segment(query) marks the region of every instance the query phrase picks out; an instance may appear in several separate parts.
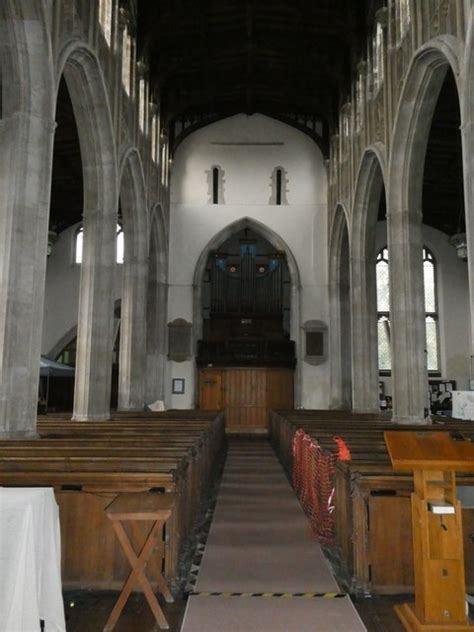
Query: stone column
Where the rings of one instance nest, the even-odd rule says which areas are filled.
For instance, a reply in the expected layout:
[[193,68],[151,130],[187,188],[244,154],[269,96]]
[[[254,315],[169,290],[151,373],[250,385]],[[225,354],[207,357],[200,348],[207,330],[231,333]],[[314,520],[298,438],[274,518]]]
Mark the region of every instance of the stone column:
[[338,274],[338,281],[332,280],[329,286],[330,318],[329,340],[331,364],[330,385],[330,407],[334,409],[348,409],[352,408],[351,393],[351,381],[350,308],[348,297],[350,289],[348,283],[348,279],[342,277]]
[[[120,350],[119,373],[119,384],[118,407],[123,410],[143,409],[145,397],[146,361],[146,313],[147,263],[142,254],[137,254],[127,257],[127,244],[125,244],[124,275],[121,311]],[[125,242],[127,239],[127,234],[125,234]]]
[[48,235],[48,225],[54,129],[54,97],[53,74],[49,35],[40,10],[30,3],[12,0],[0,4],[0,64],[2,68],[2,117],[0,121],[0,426],[0,437],[31,436],[36,435],[36,424]]
[[390,303],[393,398],[393,415],[394,421],[410,423],[423,422],[427,388],[425,316],[423,269],[423,246],[421,226],[422,217],[420,211],[406,210],[388,213],[388,244],[390,263]]
[[161,282],[151,282],[148,286],[147,308],[146,357],[146,389],[145,398],[147,403],[151,403],[159,399],[164,400],[165,394],[165,379],[167,327],[166,329],[167,317],[167,303],[168,287],[167,283]]
[[49,206],[54,122],[48,112],[43,115],[25,110],[0,121],[0,283],[0,436],[27,436],[36,434],[36,424],[47,252]]
[[464,193],[465,199],[465,212],[466,240],[468,260],[468,271],[470,302],[470,339],[469,343],[470,363],[470,381],[474,381],[474,180],[473,176],[474,170],[474,123],[471,119],[471,113],[470,108],[473,106],[468,102],[466,105],[466,122],[461,126],[463,149]]
[[352,317],[352,384],[353,410],[357,412],[379,412],[378,382],[377,311],[376,276],[375,257],[353,256],[351,258],[351,295]]
[[[111,208],[86,209],[84,213],[84,244],[80,288],[74,407],[74,420],[101,420],[110,418],[111,371],[112,367],[114,309],[113,300],[113,291],[116,256],[116,204]],[[84,178],[87,187],[88,177],[85,171]],[[114,186],[116,181],[112,181],[109,186]]]

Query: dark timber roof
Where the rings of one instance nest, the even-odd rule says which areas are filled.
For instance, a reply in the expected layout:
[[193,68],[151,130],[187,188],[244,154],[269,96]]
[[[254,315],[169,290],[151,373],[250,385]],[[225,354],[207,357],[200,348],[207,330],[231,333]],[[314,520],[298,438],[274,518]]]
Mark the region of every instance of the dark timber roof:
[[258,112],[286,121],[312,136],[327,151],[329,130],[334,124],[341,98],[349,92],[351,73],[365,47],[368,25],[373,28],[373,14],[382,2],[376,0],[137,0],[139,52],[149,59],[151,82],[159,96],[162,112],[172,143],[178,143],[183,127],[189,132],[211,121],[240,112],[251,114]]

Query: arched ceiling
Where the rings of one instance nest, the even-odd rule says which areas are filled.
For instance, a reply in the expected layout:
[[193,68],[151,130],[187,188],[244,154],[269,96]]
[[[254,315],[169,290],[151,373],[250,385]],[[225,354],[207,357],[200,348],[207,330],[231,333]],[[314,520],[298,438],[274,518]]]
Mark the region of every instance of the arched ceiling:
[[185,132],[223,117],[242,112],[250,114],[258,112],[275,117],[303,130],[315,139],[326,154],[330,127],[334,125],[340,103],[348,94],[352,72],[365,47],[368,30],[373,28],[375,11],[383,4],[381,0],[222,0],[137,0],[139,54],[148,59],[151,81],[160,102],[163,120],[172,142],[177,143]]

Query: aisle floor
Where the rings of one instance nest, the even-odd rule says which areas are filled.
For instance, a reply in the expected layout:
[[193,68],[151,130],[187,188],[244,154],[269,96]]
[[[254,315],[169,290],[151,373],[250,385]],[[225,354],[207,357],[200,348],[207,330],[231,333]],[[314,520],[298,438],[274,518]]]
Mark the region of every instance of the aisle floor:
[[308,521],[270,445],[260,440],[250,441],[233,440],[230,445],[216,508],[194,593],[189,598],[181,632],[236,632],[252,630],[256,632],[325,632],[362,632],[366,630],[349,597],[342,595],[319,545],[311,534]]

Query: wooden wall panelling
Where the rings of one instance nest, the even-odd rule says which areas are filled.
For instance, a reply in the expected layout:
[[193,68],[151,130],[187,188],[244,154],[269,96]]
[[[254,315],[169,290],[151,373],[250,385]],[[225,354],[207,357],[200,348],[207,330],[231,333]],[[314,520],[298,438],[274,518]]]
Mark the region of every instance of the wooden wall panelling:
[[232,432],[267,432],[269,425],[269,414],[272,409],[292,409],[294,404],[294,373],[292,369],[269,368],[202,368],[199,373],[199,405],[202,410],[224,409],[226,418],[226,428]]

